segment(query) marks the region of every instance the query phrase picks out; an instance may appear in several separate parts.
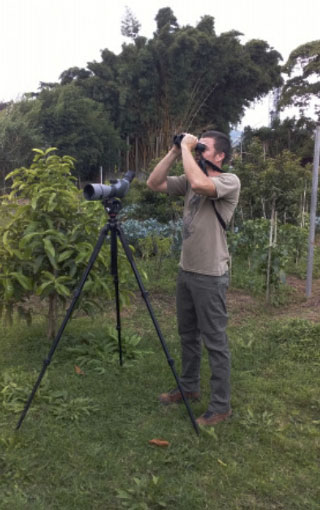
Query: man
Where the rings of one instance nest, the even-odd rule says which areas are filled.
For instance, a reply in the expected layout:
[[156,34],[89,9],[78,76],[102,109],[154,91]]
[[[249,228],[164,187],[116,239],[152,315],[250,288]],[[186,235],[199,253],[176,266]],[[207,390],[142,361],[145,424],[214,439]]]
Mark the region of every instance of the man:
[[[230,356],[226,331],[227,322],[226,295],[228,284],[228,252],[225,229],[233,214],[239,198],[240,182],[236,175],[222,171],[223,162],[229,158],[231,153],[230,141],[226,135],[217,131],[207,131],[198,139],[190,134],[184,134],[181,143],[181,149],[174,145],[164,158],[156,165],[147,182],[148,187],[154,191],[163,192],[173,195],[184,195],[185,199],[183,222],[183,240],[177,284],[177,306],[178,328],[181,340],[182,356],[182,364],[181,385],[187,398],[197,401],[200,397],[200,380],[201,338],[207,348],[211,372],[210,386],[211,396],[207,411],[197,419],[198,425],[211,426],[228,418],[232,413],[230,405]],[[160,395],[160,401],[165,404],[182,402],[181,392],[176,388]],[[184,175],[177,177],[168,177],[169,170],[181,153],[183,163]],[[199,148],[194,159],[192,151]],[[204,144],[201,148],[197,143]]]

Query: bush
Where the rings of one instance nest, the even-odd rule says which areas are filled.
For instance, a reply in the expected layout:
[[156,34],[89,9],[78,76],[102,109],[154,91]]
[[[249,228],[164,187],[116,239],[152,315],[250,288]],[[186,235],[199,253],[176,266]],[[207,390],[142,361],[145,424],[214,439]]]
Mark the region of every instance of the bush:
[[[69,300],[87,265],[102,226],[105,222],[104,211],[100,203],[90,203],[80,199],[80,194],[74,182],[71,172],[74,166],[74,160],[68,156],[59,157],[51,153],[56,149],[51,148],[46,151],[35,149],[36,154],[30,168],[19,168],[7,176],[12,179],[12,192],[3,199],[1,206],[1,215],[8,218],[8,222],[0,227],[0,309],[4,308],[8,324],[12,318],[13,308],[34,294],[48,303],[48,337],[54,337],[57,322],[58,304],[64,305]],[[104,242],[102,248],[84,286],[82,304],[86,310],[93,306],[98,306],[102,298],[111,299],[113,286],[107,283],[105,278],[109,273],[110,248]],[[128,278],[129,265],[122,250],[119,254],[119,266],[123,280]]]
[[124,201],[126,215],[132,219],[143,220],[147,220],[154,217],[158,222],[166,224],[171,221],[175,221],[182,216],[183,206],[183,197],[172,197],[164,193],[158,193],[153,191],[148,188],[145,182],[133,181],[130,190]]
[[156,239],[167,238],[172,238],[171,250],[175,253],[180,250],[182,239],[182,220],[174,221],[169,221],[168,224],[162,224],[156,219],[150,218],[144,221],[133,219],[129,219],[123,222],[123,230],[128,241],[136,249],[138,254],[142,255],[140,241],[147,238],[152,237]]

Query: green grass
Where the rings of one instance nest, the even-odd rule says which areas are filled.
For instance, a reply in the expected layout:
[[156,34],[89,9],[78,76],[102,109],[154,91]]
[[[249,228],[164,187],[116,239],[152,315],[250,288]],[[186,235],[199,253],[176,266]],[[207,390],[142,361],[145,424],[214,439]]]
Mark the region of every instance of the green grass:
[[[256,509],[315,510],[320,508],[319,469],[320,461],[319,326],[305,321],[276,321],[262,312],[258,320],[248,313],[238,325],[230,321],[229,333],[232,356],[232,403],[234,414],[232,419],[196,436],[184,405],[163,408],[157,401],[157,394],[173,387],[174,379],[143,302],[139,299],[121,313],[123,333],[141,335],[141,341],[121,368],[104,346],[110,325],[114,325],[113,312],[90,319],[80,318],[73,320],[62,338],[43,383],[19,431],[14,431],[21,409],[48,353],[50,345],[46,339],[44,326],[40,322],[27,329],[24,323],[17,323],[14,328],[1,331],[0,337],[1,383],[0,404],[0,510],[86,509],[109,510],[131,509],[218,510]],[[152,288],[151,299],[170,352],[179,370],[179,347],[171,288],[174,280],[173,272],[168,271],[164,280],[149,281],[146,286]],[[208,398],[208,366],[205,352],[202,367],[202,401],[191,406],[196,416],[205,411]],[[89,346],[101,344],[100,361],[91,362],[96,346],[80,359],[77,347]],[[166,439],[171,444],[166,448],[151,446],[148,441],[154,438]],[[85,375],[75,373],[75,365],[80,365]]]

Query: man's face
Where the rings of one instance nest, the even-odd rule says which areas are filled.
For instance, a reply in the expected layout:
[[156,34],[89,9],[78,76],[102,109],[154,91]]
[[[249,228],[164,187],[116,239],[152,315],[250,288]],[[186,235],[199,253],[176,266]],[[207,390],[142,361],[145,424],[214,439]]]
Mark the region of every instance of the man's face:
[[[203,157],[203,158],[208,160],[214,164],[219,167],[221,167],[225,154],[222,152],[217,152],[215,148],[215,139],[210,137],[206,138],[201,138],[199,139],[199,143],[205,144],[206,148],[202,153]],[[200,158],[200,154],[198,152],[196,155],[197,162]]]

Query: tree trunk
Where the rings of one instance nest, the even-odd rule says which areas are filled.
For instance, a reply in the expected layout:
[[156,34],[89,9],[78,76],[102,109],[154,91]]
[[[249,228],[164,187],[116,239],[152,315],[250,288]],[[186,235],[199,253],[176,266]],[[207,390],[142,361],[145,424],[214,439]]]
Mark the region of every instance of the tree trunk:
[[47,335],[49,340],[52,340],[55,336],[57,320],[57,295],[55,294],[50,294],[49,297],[48,321]]
[[9,304],[5,305],[4,324],[7,327],[11,327],[13,324],[13,306],[12,304]]
[[266,289],[266,300],[268,304],[270,301],[270,288],[271,272],[272,250],[273,246],[276,241],[277,231],[275,224],[276,220],[275,203],[274,199],[272,205],[272,210],[270,226],[269,240],[268,257],[267,266]]
[[130,170],[129,169],[129,162],[130,146],[130,140],[129,136],[127,136],[126,141],[126,146],[127,144],[126,151],[126,171]]
[[138,137],[135,137],[135,171],[138,177],[139,169],[139,150],[138,141]]

